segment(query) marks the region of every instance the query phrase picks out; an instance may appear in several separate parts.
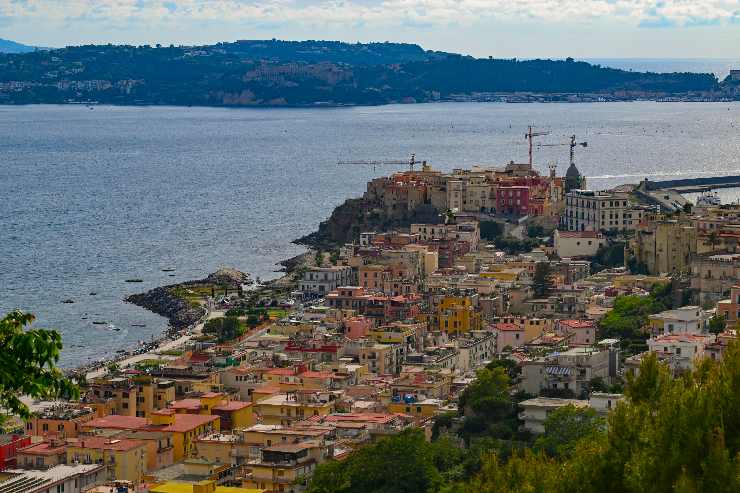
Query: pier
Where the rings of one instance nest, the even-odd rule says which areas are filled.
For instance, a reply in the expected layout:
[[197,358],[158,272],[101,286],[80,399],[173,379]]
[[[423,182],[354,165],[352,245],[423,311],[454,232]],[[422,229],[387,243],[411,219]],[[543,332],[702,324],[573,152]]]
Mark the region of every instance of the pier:
[[658,181],[650,181],[646,179],[640,183],[640,187],[644,187],[645,191],[655,191],[669,189],[675,190],[680,193],[692,193],[708,191],[713,189],[722,188],[740,188],[740,175],[733,175],[731,176],[721,176]]

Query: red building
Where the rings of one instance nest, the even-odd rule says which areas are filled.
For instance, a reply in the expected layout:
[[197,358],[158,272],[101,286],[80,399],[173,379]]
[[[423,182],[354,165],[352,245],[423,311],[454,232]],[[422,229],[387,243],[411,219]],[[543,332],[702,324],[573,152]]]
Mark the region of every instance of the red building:
[[17,450],[31,445],[31,437],[27,435],[11,434],[0,436],[0,471],[16,467],[16,462]]
[[523,216],[528,214],[529,210],[529,202],[530,190],[528,186],[503,186],[498,188],[497,193],[497,213],[502,215],[515,216]]

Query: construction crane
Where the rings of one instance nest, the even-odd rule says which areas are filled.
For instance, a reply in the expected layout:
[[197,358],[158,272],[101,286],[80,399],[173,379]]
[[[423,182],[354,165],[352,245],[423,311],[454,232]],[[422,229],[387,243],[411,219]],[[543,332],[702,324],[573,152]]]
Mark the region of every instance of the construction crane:
[[570,146],[570,164],[574,166],[575,149],[578,145],[585,148],[588,147],[588,143],[585,141],[581,142],[577,142],[576,135],[571,135],[570,142],[566,143],[548,144],[538,144],[538,147],[545,147],[566,146]]
[[551,133],[549,131],[539,132],[534,132],[531,124],[528,128],[528,132],[525,135],[525,139],[529,140],[528,141],[529,147],[529,166],[531,170],[533,163],[533,139],[536,137],[548,135]]
[[342,161],[338,161],[338,165],[373,165],[373,171],[376,171],[376,167],[379,165],[408,165],[411,172],[415,171],[414,170],[414,166],[420,162],[415,159],[415,154],[412,153],[409,159],[405,160],[362,160]]

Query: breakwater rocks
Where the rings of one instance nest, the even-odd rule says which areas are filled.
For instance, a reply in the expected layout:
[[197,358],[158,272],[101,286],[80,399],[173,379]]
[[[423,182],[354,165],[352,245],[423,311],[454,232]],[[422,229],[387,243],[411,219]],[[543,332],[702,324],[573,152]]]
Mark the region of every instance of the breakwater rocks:
[[131,295],[124,300],[147,309],[168,319],[171,327],[175,332],[196,324],[205,315],[206,309],[194,300],[196,287],[201,293],[205,287],[205,293],[219,291],[224,288],[237,291],[241,285],[251,282],[248,274],[229,268],[223,268],[201,280],[190,281],[156,288],[144,293]]
[[145,293],[131,295],[124,300],[147,309],[157,314],[167,318],[172,329],[177,330],[181,330],[190,326],[198,322],[206,312],[205,308],[201,307],[196,307],[186,300],[178,297],[174,293],[176,288],[183,286],[181,285],[172,285],[168,286],[155,288]]

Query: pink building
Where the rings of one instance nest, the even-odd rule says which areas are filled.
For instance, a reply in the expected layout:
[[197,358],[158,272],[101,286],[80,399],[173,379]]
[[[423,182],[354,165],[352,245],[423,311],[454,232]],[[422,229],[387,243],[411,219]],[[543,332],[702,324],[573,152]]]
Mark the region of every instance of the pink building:
[[356,316],[345,320],[346,336],[350,339],[356,340],[365,337],[373,326],[373,321],[369,318],[362,316]]
[[594,320],[576,320],[571,319],[567,320],[560,320],[558,323],[558,330],[561,335],[573,334],[573,337],[570,342],[572,345],[581,346],[588,346],[594,344],[596,340],[596,328]]
[[512,323],[497,323],[492,326],[493,330],[496,334],[496,352],[498,353],[502,352],[504,348],[515,348],[521,346],[525,343],[525,330],[523,326],[519,326]]

